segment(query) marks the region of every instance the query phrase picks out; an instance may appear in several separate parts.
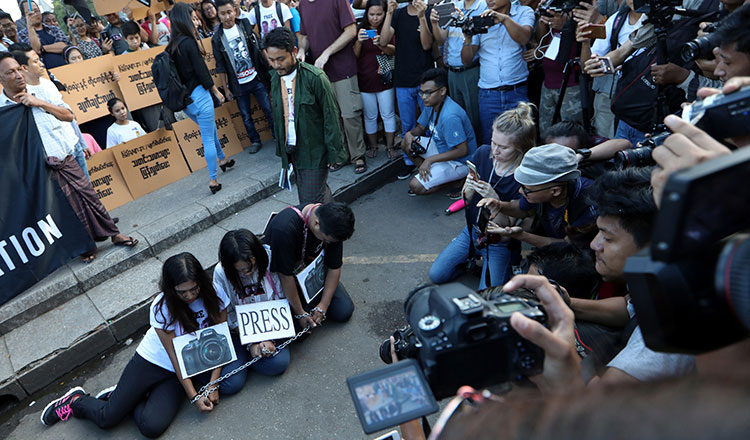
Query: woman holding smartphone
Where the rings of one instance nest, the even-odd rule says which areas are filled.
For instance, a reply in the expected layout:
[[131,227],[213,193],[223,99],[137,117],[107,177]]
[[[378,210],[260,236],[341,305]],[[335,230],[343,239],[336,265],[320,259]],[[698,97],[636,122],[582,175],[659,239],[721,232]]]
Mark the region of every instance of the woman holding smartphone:
[[[510,277],[511,257],[515,254],[520,260],[520,243],[514,240],[487,244],[481,250],[477,240],[487,232],[479,227],[479,220],[483,220],[477,204],[482,198],[494,198],[506,201],[519,198],[519,184],[514,180],[513,172],[520,164],[524,154],[536,144],[536,128],[533,116],[533,104],[522,102],[514,109],[506,111],[494,120],[491,144],[478,148],[467,163],[470,170],[462,191],[466,205],[467,225],[457,237],[442,251],[433,264],[429,272],[430,279],[437,284],[449,282],[459,276],[470,257],[470,249],[473,248],[473,255],[483,255],[483,267],[478,289],[504,284]],[[511,226],[516,219],[496,217],[494,221],[502,226]],[[489,273],[490,282],[486,279]]]

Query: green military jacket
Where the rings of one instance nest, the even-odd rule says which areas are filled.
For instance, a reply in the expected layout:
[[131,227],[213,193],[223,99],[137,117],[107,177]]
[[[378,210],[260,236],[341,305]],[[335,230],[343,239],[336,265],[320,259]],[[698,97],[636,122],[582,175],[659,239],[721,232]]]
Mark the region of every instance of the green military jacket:
[[[295,168],[308,170],[325,168],[330,164],[347,162],[348,153],[344,145],[338,107],[331,84],[324,71],[304,62],[299,62],[295,84],[294,104],[295,124],[297,143],[294,160]],[[282,101],[281,80],[275,69],[271,76],[271,86],[272,108],[274,123],[274,135],[276,143],[276,153],[282,160],[282,165],[287,168],[289,159],[286,150],[286,123]]]

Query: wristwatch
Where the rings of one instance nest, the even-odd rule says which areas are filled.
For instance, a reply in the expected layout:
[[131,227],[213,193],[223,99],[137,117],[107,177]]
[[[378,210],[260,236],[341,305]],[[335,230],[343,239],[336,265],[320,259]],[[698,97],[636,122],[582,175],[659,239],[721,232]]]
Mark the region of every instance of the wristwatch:
[[581,163],[589,159],[592,153],[590,149],[586,148],[581,148],[577,150],[576,149],[576,153],[581,155],[582,157]]

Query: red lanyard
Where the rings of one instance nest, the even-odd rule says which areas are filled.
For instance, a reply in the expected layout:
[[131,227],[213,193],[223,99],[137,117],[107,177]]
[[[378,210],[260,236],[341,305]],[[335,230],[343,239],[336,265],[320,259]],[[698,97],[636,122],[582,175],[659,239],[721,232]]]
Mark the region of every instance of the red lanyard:
[[308,230],[309,228],[308,223],[309,217],[313,209],[314,209],[321,205],[320,203],[314,205],[308,210],[307,215],[303,216],[302,212],[295,206],[289,207],[294,210],[303,221],[304,223],[304,238],[302,248],[302,267],[304,268],[306,265],[305,259],[306,257],[306,246],[308,234]]

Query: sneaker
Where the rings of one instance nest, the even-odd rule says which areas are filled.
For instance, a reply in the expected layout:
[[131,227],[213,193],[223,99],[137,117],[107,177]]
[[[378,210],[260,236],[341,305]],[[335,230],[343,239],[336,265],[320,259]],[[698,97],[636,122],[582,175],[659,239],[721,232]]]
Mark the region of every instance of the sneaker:
[[398,180],[405,180],[410,178],[416,169],[416,165],[410,165],[412,166],[407,165],[404,169],[397,177]]
[[82,387],[75,387],[70,390],[63,396],[49,403],[44,409],[40,417],[42,424],[49,426],[61,421],[66,421],[73,412],[70,405],[75,396],[82,396],[86,394]]
[[416,197],[417,195],[418,194],[414,193],[410,188],[407,193],[408,196],[412,197]]
[[115,385],[108,387],[100,391],[96,394],[95,398],[101,400],[108,401],[111,395],[117,386]]
[[249,154],[254,154],[258,152],[259,152],[262,147],[262,144],[258,142],[254,142],[256,143],[252,143],[251,145],[248,149]]

